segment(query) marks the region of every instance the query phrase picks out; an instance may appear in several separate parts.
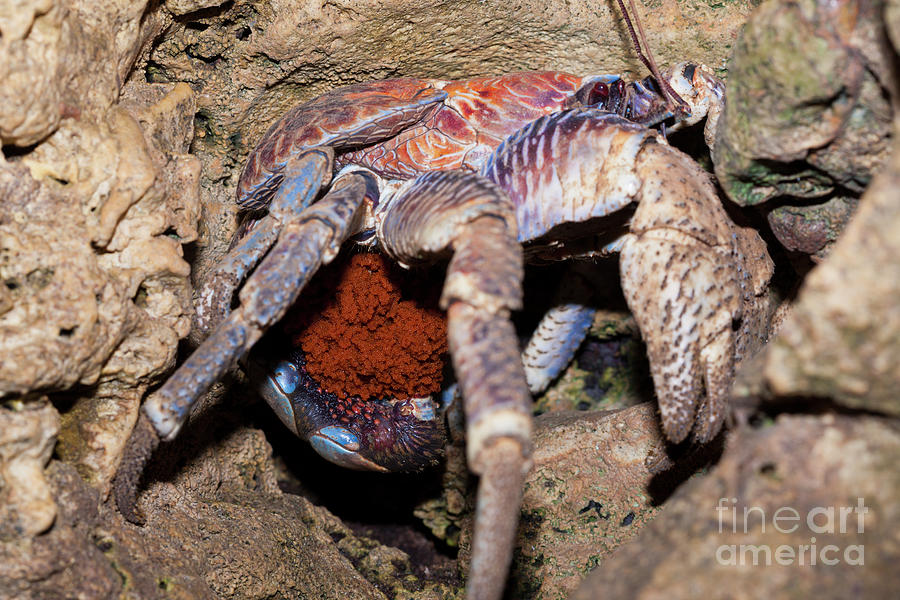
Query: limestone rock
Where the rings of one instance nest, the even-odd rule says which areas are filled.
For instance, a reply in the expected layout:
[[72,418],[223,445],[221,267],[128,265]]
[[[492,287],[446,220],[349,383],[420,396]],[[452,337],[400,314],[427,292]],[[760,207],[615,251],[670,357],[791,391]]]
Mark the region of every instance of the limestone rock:
[[178,472],[171,481],[151,479],[139,503],[148,524],[141,528],[125,522],[113,508],[101,503],[97,491],[87,486],[69,465],[54,461],[48,470],[53,497],[60,509],[55,523],[47,533],[27,541],[0,541],[0,600],[66,597],[103,598],[124,595],[134,598],[211,598],[310,597],[330,599],[381,600],[387,597],[409,597],[411,588],[423,598],[452,598],[452,591],[439,584],[420,581],[409,573],[409,559],[404,552],[356,535],[329,512],[298,496],[282,494],[275,481],[270,448],[261,432],[238,427],[217,418],[218,427],[205,427],[209,435],[194,438],[194,444],[170,447],[165,460],[157,461],[156,477]]
[[832,416],[782,416],[771,426],[741,432],[733,437],[721,461],[708,476],[695,479],[677,491],[664,510],[641,534],[595,570],[571,599],[582,600],[593,598],[677,599],[728,596],[735,599],[798,598],[896,597],[900,589],[900,575],[895,567],[900,547],[898,536],[900,478],[895,467],[900,451],[900,437],[895,426],[882,418]]
[[38,534],[49,528],[55,519],[57,510],[49,488],[44,478],[43,470],[51,456],[59,425],[57,412],[47,403],[28,403],[15,409],[0,406],[0,540],[27,538]]
[[830,257],[810,273],[780,333],[764,354],[765,379],[776,394],[830,397],[849,407],[900,415],[897,391],[900,381],[900,307],[897,302],[900,292],[900,205],[896,194],[900,181],[900,153],[896,148],[887,168],[876,179],[861,201],[859,210],[835,245]]
[[728,99],[713,155],[717,179],[731,199],[743,207],[773,201],[765,207],[774,235],[790,250],[811,254],[816,261],[824,257],[844,226],[860,195],[888,158],[891,142],[891,108],[889,95],[897,93],[898,82],[883,27],[884,2],[880,0],[843,0],[837,3],[808,0],[792,3],[770,0],[761,5],[742,32],[729,65]]

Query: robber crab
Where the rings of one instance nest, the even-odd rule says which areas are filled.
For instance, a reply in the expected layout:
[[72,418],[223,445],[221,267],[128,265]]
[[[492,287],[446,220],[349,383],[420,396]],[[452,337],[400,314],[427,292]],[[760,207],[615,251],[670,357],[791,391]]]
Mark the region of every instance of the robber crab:
[[[747,267],[751,261],[769,260],[755,231],[738,228],[728,218],[706,173],[650,126],[675,118],[670,130],[706,118],[706,138],[711,144],[725,89],[704,67],[683,63],[663,75],[663,88],[673,87],[688,105],[674,107],[654,78],[628,83],[613,75],[578,77],[558,72],[522,73],[463,81],[397,79],[342,87],[292,109],[273,126],[249,157],[238,186],[238,204],[261,217],[238,240],[200,291],[197,324],[211,335],[144,406],[144,435],[172,439],[186,418],[192,403],[284,315],[318,267],[330,261],[349,237],[373,245],[404,266],[450,257],[441,302],[447,313],[449,346],[467,420],[467,455],[471,469],[481,475],[469,591],[470,598],[498,598],[503,590],[531,442],[530,391],[543,387],[570,359],[591,318],[588,309],[563,305],[546,316],[522,356],[509,314],[522,306],[523,257],[585,257],[619,251],[624,293],[646,341],[665,434],[676,443],[692,433],[699,442],[711,439],[722,426],[727,389],[743,347],[740,337],[767,279],[766,270]],[[412,438],[432,436],[436,414],[428,399],[399,399],[389,404],[388,427],[405,428],[405,436],[371,427],[371,418],[358,427],[297,396],[298,366],[287,360],[270,372],[267,397],[284,422],[333,461],[356,467],[385,468],[385,460],[407,451]],[[603,218],[633,206],[631,217],[607,231]],[[230,310],[232,294],[245,279],[236,309]]]

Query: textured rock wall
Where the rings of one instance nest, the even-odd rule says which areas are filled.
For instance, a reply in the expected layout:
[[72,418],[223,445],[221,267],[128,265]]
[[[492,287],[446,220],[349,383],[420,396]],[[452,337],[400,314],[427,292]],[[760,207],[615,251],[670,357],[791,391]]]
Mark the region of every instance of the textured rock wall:
[[839,2],[804,0],[797,2],[764,2],[741,33],[730,66],[728,101],[713,157],[718,178],[730,198],[740,206],[760,205],[777,239],[789,250],[811,255],[814,261],[822,260],[846,225],[861,195],[890,155],[892,110],[889,96],[896,95],[898,82],[883,26],[884,1],[880,0],[843,0]]
[[[706,477],[693,479],[672,497],[659,517],[633,541],[592,573],[571,599],[580,600],[595,598],[683,599],[726,596],[737,599],[792,598],[896,598],[900,583],[895,563],[897,556],[897,527],[900,514],[896,500],[900,484],[896,466],[900,441],[895,424],[873,417],[798,416],[784,415],[771,424],[738,435],[713,472]],[[784,507],[783,518],[775,527],[774,515]],[[812,527],[806,521],[813,512]],[[747,522],[743,514],[751,508]]]
[[849,407],[900,416],[900,368],[900,264],[900,203],[897,195],[900,188],[900,148],[895,144],[893,155],[885,171],[878,176],[863,197],[859,209],[834,247],[830,258],[809,274],[787,321],[765,355],[765,377],[775,394],[786,396],[818,396],[832,398]]
[[[0,10],[0,143],[0,357],[0,418],[21,420],[43,414],[10,398],[43,405],[43,394],[68,391],[58,453],[75,461],[83,475],[104,490],[114,472],[146,386],[160,378],[173,364],[178,341],[190,328],[190,269],[181,246],[197,237],[199,161],[187,153],[193,134],[194,94],[186,84],[125,83],[139,53],[163,26],[159,14],[145,14],[145,2],[103,3],[50,1],[23,3]],[[29,485],[45,488],[36,469],[30,481],[3,477],[0,488],[16,498],[14,488]],[[34,517],[31,533],[50,523],[23,504],[18,518],[25,522]]]

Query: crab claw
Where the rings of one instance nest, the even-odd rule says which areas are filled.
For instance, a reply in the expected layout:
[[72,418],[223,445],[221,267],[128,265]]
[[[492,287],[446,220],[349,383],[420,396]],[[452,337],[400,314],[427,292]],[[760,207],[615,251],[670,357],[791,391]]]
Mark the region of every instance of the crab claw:
[[309,442],[319,455],[332,463],[355,470],[390,471],[408,472],[421,470],[438,462],[441,458],[445,439],[442,422],[431,398],[419,398],[366,401],[354,397],[342,399],[330,392],[323,390],[305,369],[305,357],[301,351],[295,350],[288,360],[270,361],[260,352],[252,353],[249,366],[251,378],[261,382],[258,391],[286,426],[296,435]]
[[734,231],[707,175],[684,154],[664,144],[647,144],[638,157],[637,170],[642,182],[641,197],[621,252],[620,265],[623,291],[646,342],[665,435],[673,442],[684,441],[693,427],[696,440],[704,443],[715,437],[723,423],[729,387],[733,377],[735,361],[735,326],[742,317],[741,257]]
[[718,121],[725,105],[725,84],[715,76],[706,65],[684,62],[664,71],[662,75],[690,108],[690,116],[673,124],[669,129],[675,131],[695,124],[706,118],[704,129],[704,138],[707,146],[711,152],[714,146]]

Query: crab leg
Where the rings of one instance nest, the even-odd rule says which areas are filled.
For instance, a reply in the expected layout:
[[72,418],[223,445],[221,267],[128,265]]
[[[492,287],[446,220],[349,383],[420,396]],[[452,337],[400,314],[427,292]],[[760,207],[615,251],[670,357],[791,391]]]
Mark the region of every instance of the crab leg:
[[532,394],[539,394],[570,364],[578,348],[585,338],[597,312],[595,308],[583,305],[579,302],[592,297],[592,292],[587,281],[577,268],[570,268],[562,282],[556,298],[557,303],[547,311],[535,330],[522,353],[522,359],[529,388]]
[[[333,162],[332,148],[323,147],[305,151],[291,158],[286,164],[284,178],[268,210],[268,214],[255,224],[248,234],[232,247],[217,270],[203,285],[198,298],[195,321],[202,332],[207,333],[225,319],[228,314],[234,291],[279,238],[280,233],[291,220],[302,213],[315,199],[321,188],[329,183]],[[230,350],[222,353],[219,359],[201,366],[198,361],[194,366],[205,372],[219,374],[204,385],[205,376],[185,390],[184,394],[196,398],[239,357],[245,342],[238,339],[246,336],[238,331],[242,326],[241,317],[234,317],[212,334],[214,339],[208,347],[213,348],[222,343]],[[171,383],[183,371],[183,366],[167,383]],[[197,351],[189,361],[205,353]],[[239,352],[234,357],[229,354],[232,349]],[[270,259],[267,264],[272,265],[274,260]],[[185,380],[178,385],[186,385]]]
[[462,393],[467,421],[467,454],[470,468],[481,476],[477,503],[475,536],[468,582],[469,599],[495,599],[501,596],[512,554],[524,475],[527,470],[531,441],[530,398],[518,349],[518,342],[508,313],[521,307],[522,251],[516,240],[515,210],[505,193],[493,184],[472,173],[446,172],[425,174],[401,188],[387,210],[377,235],[386,251],[402,263],[434,259],[449,249],[453,251],[441,300],[448,313],[448,336],[452,359]]
[[245,353],[249,350],[267,329],[280,319],[318,268],[333,259],[346,239],[359,225],[362,204],[367,190],[366,177],[357,173],[349,173],[336,179],[329,193],[313,206],[307,206],[316,195],[323,179],[332,171],[332,153],[330,149],[306,151],[288,163],[286,179],[272,205],[273,218],[283,223],[278,242],[261,263],[240,293],[241,304],[190,357],[161,388],[145,402],[140,420],[131,438],[114,484],[117,503],[123,515],[133,521],[138,520],[133,507],[139,475],[160,438],[169,439],[175,436],[187,418],[193,403]]
[[274,244],[278,237],[279,231],[283,224],[273,215],[268,215],[255,224],[248,234],[243,237],[231,248],[210,276],[201,284],[196,303],[194,321],[196,327],[204,335],[208,335],[228,314],[235,291],[248,274]]
[[[234,292],[247,275],[274,245],[286,223],[299,214],[313,202],[322,187],[329,183],[333,161],[333,151],[327,147],[301,152],[286,163],[284,180],[269,208],[268,214],[253,225],[248,234],[235,243],[210,277],[202,284],[197,301],[195,323],[200,331],[206,335],[228,316]],[[229,335],[225,332],[234,328],[238,321],[231,320],[231,326],[224,326],[213,333],[217,344],[237,339],[233,335]],[[209,365],[208,369],[222,374],[236,356],[221,366]],[[204,391],[186,390],[187,395],[201,395]]]
[[[696,441],[709,441],[721,428],[728,391],[733,375],[741,319],[755,318],[752,297],[772,272],[749,264],[764,250],[746,257],[737,226],[733,225],[721,205],[707,174],[684,154],[671,147],[651,131],[595,109],[574,109],[536,120],[506,140],[491,157],[482,173],[505,189],[516,206],[521,242],[537,239],[560,224],[606,216],[636,203],[629,233],[604,249],[621,249],[620,271],[626,299],[647,345],[665,435],[673,442],[684,440],[693,428]],[[758,282],[750,284],[743,273],[760,270]],[[553,169],[541,169],[544,164],[553,164]]]
[[308,201],[316,195],[313,191],[331,170],[332,153],[329,148],[302,153],[289,168],[297,174],[289,173],[279,190],[270,211],[284,223],[278,241],[243,287],[239,295],[241,304],[143,406],[160,437],[167,438],[174,436],[188,415],[190,406],[250,348],[268,328],[277,322],[296,299],[306,283],[322,264],[329,262],[338,252],[341,245],[359,224],[356,216],[365,196],[366,184],[363,176],[352,173],[336,180],[331,190],[321,201],[307,208]]
[[[643,182],[641,196],[620,259],[623,289],[646,342],[664,429],[668,438],[675,442],[683,440],[693,428],[696,441],[706,442],[717,434],[723,423],[729,388],[733,379],[735,359],[735,332],[732,325],[743,317],[740,273],[735,265],[744,260],[735,242],[736,236],[705,172],[683,154],[663,145],[647,145],[638,158],[636,168]],[[699,390],[705,388],[706,401],[698,403]]]

